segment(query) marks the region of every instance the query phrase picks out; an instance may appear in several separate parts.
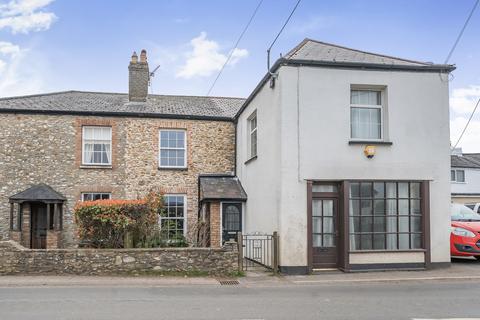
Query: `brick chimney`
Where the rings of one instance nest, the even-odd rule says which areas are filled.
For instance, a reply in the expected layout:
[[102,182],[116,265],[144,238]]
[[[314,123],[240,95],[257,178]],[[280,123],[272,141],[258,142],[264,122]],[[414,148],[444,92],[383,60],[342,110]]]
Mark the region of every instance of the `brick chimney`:
[[140,56],[140,61],[138,61],[138,57],[136,53],[137,52],[133,52],[129,66],[129,101],[134,102],[145,102],[147,98],[148,93],[149,73],[149,69],[147,61],[146,50],[142,50]]

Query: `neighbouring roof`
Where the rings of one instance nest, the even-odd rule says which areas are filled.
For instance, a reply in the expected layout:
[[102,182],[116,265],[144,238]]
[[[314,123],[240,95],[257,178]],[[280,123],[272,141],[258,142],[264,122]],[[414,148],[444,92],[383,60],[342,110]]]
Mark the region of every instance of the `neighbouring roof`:
[[0,98],[0,112],[19,113],[25,112],[34,113],[76,114],[85,115],[126,116],[147,117],[225,120],[232,120],[245,100],[241,98],[189,96],[159,95],[149,95],[146,102],[129,102],[128,95],[129,94],[73,91],[62,92],[6,98]]
[[247,201],[247,195],[242,186],[238,178],[233,176],[225,176],[210,175],[206,176],[199,176],[200,184],[200,200],[228,200]]
[[480,153],[472,153],[470,154],[466,153],[462,155],[451,155],[451,167],[466,168],[479,168],[480,170]]
[[9,200],[14,202],[35,201],[57,202],[66,200],[66,198],[62,195],[49,186],[43,183],[40,183],[29,188],[25,190],[10,197]]

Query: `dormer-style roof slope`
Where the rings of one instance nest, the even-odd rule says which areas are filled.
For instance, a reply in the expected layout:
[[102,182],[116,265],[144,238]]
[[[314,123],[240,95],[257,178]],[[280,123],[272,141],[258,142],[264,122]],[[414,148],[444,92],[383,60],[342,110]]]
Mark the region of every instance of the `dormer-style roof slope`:
[[402,66],[422,67],[429,66],[434,66],[434,64],[404,59],[390,56],[362,51],[324,42],[309,39],[305,39],[296,47],[285,56],[285,59],[292,60],[319,61],[335,63],[348,63],[373,64],[391,66],[391,65]]

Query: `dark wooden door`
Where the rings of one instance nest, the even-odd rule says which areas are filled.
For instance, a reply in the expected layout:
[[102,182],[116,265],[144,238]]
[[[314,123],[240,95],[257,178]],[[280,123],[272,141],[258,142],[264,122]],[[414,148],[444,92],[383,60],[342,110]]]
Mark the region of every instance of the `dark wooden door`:
[[225,242],[231,239],[237,240],[237,235],[242,229],[242,203],[222,203],[222,242]]
[[32,204],[31,207],[31,249],[46,249],[47,227],[47,209],[45,204]]
[[337,268],[338,220],[337,199],[333,198],[312,199],[312,201],[312,264],[313,268]]

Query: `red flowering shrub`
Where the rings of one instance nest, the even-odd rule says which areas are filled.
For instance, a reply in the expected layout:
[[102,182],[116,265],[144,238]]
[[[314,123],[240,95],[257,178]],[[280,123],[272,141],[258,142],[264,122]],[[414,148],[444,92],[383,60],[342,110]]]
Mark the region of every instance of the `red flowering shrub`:
[[79,236],[83,244],[87,246],[99,248],[120,248],[124,247],[124,238],[127,233],[131,235],[135,239],[141,241],[156,232],[158,216],[162,211],[163,205],[163,196],[159,193],[151,192],[144,199],[136,200],[102,200],[78,202],[74,209],[75,220],[78,227]]

